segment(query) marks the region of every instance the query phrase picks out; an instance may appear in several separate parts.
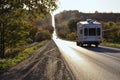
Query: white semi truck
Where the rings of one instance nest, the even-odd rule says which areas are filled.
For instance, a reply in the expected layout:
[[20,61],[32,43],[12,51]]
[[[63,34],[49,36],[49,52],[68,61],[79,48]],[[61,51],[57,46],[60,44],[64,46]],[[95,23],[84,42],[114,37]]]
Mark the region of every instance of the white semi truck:
[[77,45],[83,46],[86,45],[91,46],[93,43],[97,48],[98,46],[102,41],[102,27],[101,23],[91,19],[87,19],[87,21],[81,21],[77,23]]

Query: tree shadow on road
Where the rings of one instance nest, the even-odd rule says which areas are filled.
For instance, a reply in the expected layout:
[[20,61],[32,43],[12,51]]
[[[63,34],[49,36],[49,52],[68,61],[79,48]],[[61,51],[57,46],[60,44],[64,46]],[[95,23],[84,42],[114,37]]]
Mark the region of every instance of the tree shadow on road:
[[93,51],[103,53],[120,53],[120,49],[107,47],[99,46],[101,47],[96,47],[90,46],[92,47],[84,46],[83,48]]

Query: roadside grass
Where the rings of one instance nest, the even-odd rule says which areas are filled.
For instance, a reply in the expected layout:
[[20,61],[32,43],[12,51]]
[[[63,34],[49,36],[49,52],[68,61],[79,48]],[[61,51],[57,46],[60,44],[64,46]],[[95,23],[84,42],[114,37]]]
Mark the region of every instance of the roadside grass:
[[[19,52],[19,53],[17,53],[17,55],[12,56],[13,54],[11,54],[12,55],[3,59],[0,58],[0,73],[2,73],[8,69],[12,67],[23,61],[23,60],[27,59],[32,53],[34,53],[35,51],[44,45],[48,42],[48,40],[43,41],[33,46],[29,47]],[[12,57],[11,57],[12,56]]]
[[101,43],[102,46],[106,46],[111,47],[120,48],[120,43],[114,43],[105,42]]

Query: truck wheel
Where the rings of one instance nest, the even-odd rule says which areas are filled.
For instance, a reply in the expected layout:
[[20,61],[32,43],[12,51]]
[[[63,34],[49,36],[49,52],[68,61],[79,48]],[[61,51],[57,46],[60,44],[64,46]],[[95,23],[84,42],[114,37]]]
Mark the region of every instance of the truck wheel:
[[80,43],[80,46],[83,47],[83,45],[84,44]]
[[95,47],[98,47],[98,44],[95,44]]
[[89,47],[91,47],[91,44],[88,44]]
[[77,46],[79,46],[81,44],[78,42],[76,42]]

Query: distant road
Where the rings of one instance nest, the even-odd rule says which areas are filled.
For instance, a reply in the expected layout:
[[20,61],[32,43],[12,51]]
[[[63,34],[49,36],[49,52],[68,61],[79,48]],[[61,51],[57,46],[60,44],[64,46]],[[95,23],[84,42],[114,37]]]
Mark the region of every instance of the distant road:
[[57,45],[59,49],[62,54],[63,57],[71,70],[74,75],[76,79],[77,80],[120,80],[120,49],[113,48],[100,46],[101,47],[95,48],[97,47],[82,47],[76,46],[76,43],[75,42],[67,41],[59,39],[58,39],[55,35],[53,39]]

